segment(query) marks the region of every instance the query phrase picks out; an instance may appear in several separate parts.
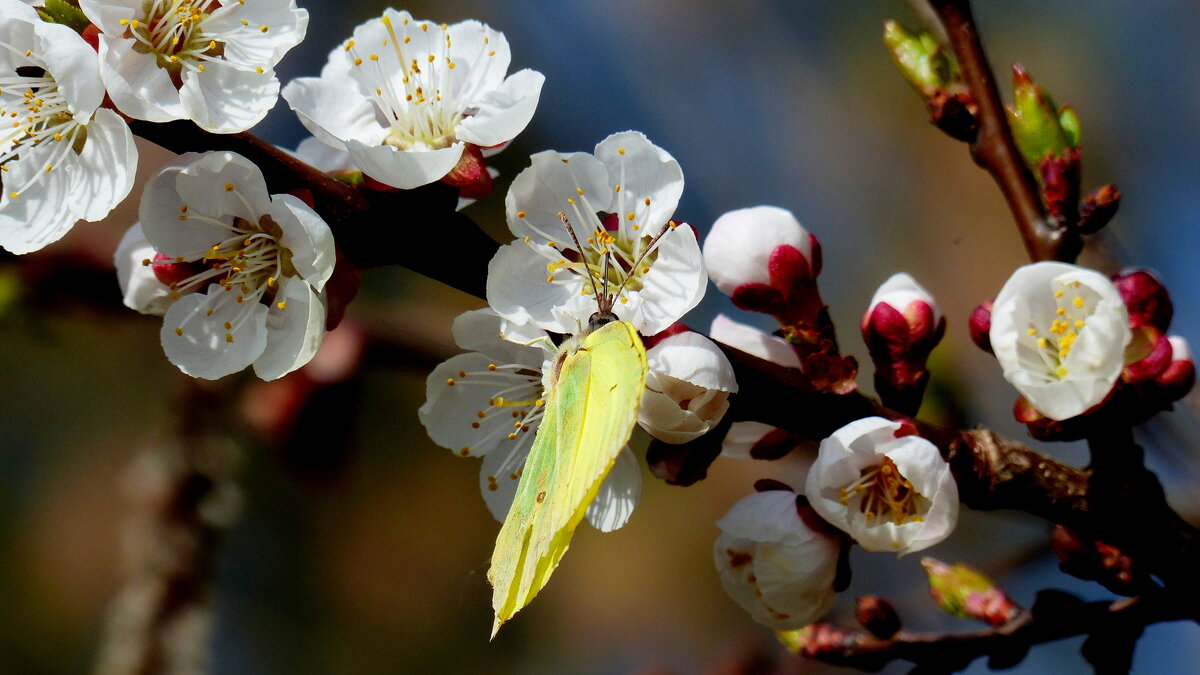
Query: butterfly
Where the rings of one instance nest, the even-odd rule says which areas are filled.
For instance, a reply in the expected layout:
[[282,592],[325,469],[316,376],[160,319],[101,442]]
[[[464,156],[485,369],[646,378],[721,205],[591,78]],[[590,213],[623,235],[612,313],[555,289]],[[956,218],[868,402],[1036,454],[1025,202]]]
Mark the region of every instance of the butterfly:
[[[637,419],[648,368],[645,348],[633,324],[621,320],[611,311],[625,284],[608,293],[608,268],[611,256],[605,256],[603,274],[589,275],[598,306],[583,334],[567,339],[559,349],[548,376],[543,417],[519,481],[514,499],[496,541],[487,578],[493,586],[493,639],[501,625],[529,603],[546,584],[566,551],[577,527],[630,436]],[[583,250],[566,216],[559,213],[579,252]],[[596,287],[595,276],[603,279],[603,290]]]

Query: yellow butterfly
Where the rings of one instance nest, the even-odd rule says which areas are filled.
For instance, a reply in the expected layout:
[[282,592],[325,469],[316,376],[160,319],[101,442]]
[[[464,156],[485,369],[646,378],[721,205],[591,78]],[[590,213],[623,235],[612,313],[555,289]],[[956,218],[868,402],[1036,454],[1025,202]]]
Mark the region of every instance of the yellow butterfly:
[[[519,481],[514,500],[497,538],[487,579],[493,584],[494,638],[501,625],[529,603],[545,585],[569,546],[573,533],[630,436],[636,422],[648,367],[644,346],[633,324],[619,320],[612,312],[614,298],[620,295],[623,285],[613,295],[607,293],[608,262],[605,257],[605,292],[595,292],[599,306],[583,336],[569,338],[560,348],[549,375],[542,421]],[[565,217],[560,214],[579,250],[578,240]]]

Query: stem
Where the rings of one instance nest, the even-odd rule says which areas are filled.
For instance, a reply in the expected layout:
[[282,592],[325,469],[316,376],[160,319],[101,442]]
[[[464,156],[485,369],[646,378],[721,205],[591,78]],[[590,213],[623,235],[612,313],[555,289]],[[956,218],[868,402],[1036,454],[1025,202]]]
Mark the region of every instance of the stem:
[[1031,261],[1054,260],[1074,262],[1082,247],[1082,240],[1073,230],[1051,227],[1042,205],[1038,185],[1022,159],[1011,134],[993,75],[975,26],[969,0],[929,0],[945,28],[958,61],[963,78],[977,106],[978,133],[971,147],[972,156],[976,163],[988,171],[1002,191],[1016,222]]

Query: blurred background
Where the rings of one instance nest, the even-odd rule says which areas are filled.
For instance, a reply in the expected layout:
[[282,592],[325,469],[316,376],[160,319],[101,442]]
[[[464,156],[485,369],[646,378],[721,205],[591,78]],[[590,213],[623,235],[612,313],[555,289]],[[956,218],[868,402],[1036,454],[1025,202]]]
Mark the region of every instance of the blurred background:
[[[330,335],[336,375],[268,386],[231,378],[211,394],[237,414],[216,416],[208,433],[238,440],[226,473],[235,479],[240,510],[217,549],[212,644],[214,673],[330,673],[352,675],[419,671],[577,673],[733,672],[740,663],[797,672],[843,672],[789,658],[723,593],[711,561],[716,519],[763,477],[802,484],[804,452],[774,463],[717,460],[708,479],[690,488],[670,487],[648,475],[636,515],[624,529],[603,536],[583,525],[552,582],[491,644],[490,591],[484,575],[498,524],[489,516],[477,488],[478,463],[433,446],[417,420],[426,374],[456,351],[449,325],[457,314],[482,302],[402,269],[370,270],[345,327]],[[969,344],[965,318],[1027,260],[1003,200],[963,147],[928,124],[921,99],[904,82],[881,43],[882,22],[891,17],[914,25],[912,10],[901,2],[436,0],[402,6],[418,18],[451,23],[475,17],[505,32],[518,67],[547,75],[537,117],[493,165],[502,172],[492,195],[465,211],[498,239],[504,239],[503,196],[508,182],[542,149],[589,150],[609,133],[635,128],[672,154],[683,166],[686,188],[677,216],[704,232],[723,211],[761,203],[789,207],[823,241],[825,266],[820,286],[840,331],[843,350],[869,362],[856,325],[878,283],[907,270],[935,295],[949,321],[922,417],[967,426],[985,424],[1024,439],[1010,415],[1013,393],[992,359]],[[121,308],[115,276],[106,269],[117,240],[136,215],[133,196],[106,222],[80,228],[41,254],[0,260],[0,673],[80,673],[92,670],[108,610],[128,566],[121,551],[138,500],[130,495],[143,454],[169,442],[185,404],[185,378],[161,355],[158,321]],[[1200,6],[1189,1],[984,0],[975,4],[981,30],[1003,91],[1015,60],[1083,121],[1085,190],[1114,181],[1126,196],[1116,219],[1099,239],[1122,264],[1153,267],[1171,289],[1177,307],[1172,332],[1200,341],[1200,307],[1188,302],[1199,286],[1193,256],[1200,254]],[[927,552],[940,559],[971,563],[998,578],[1019,603],[1044,586],[1107,598],[1106,590],[1058,574],[1047,541],[1049,525],[1021,514],[964,512],[955,536]],[[854,582],[832,617],[848,622],[853,595],[889,596],[913,629],[968,630],[975,626],[939,616],[927,597],[918,558],[854,551]],[[1174,504],[1195,521],[1200,505],[1192,453],[1198,425],[1190,403],[1138,430]],[[318,73],[327,52],[386,5],[368,2],[301,1],[310,12],[309,38],[277,70],[283,82]],[[1194,624],[1150,628],[1137,650],[1138,672],[1196,672],[1200,633]],[[1080,639],[1035,649],[1015,673],[1091,672],[1077,655]],[[295,147],[305,133],[283,101],[254,132],[283,147]],[[741,314],[715,288],[686,322],[703,330],[719,311],[772,329],[769,321]],[[1086,451],[1073,445],[1037,446],[1065,462],[1086,463]],[[140,172],[147,177],[167,155],[143,143]],[[362,355],[359,369],[352,338],[373,335],[385,344]],[[426,253],[453,262],[453,245]],[[316,390],[313,406],[288,406]]]

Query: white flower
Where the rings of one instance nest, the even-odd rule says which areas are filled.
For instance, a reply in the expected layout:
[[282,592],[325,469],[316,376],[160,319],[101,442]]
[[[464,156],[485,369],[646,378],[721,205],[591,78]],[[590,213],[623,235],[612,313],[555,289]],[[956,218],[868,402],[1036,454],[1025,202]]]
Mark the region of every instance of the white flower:
[[[723,314],[718,314],[712,322],[709,334],[712,339],[747,353],[783,366],[800,369],[801,363],[790,343],[783,339],[769,334],[752,326],[735,321]],[[722,444],[722,457],[745,460],[758,455],[769,457],[781,456],[795,446],[797,439],[794,435],[770,425],[752,421],[733,422]]]
[[[909,332],[925,334],[933,331],[943,318],[941,311],[933,296],[909,274],[901,272],[893,275],[877,289],[863,318],[864,330],[871,317],[881,305],[887,306],[903,316],[908,325]],[[924,315],[928,307],[928,318]]]
[[[679,163],[636,131],[613,134],[597,145],[594,154],[546,151],[532,156],[532,165],[515,177],[505,201],[509,228],[518,240],[500,249],[489,265],[487,293],[489,304],[513,323],[532,323],[548,331],[577,334],[598,309],[594,292],[618,294],[613,312],[644,335],[659,333],[700,302],[707,284],[699,247],[692,229],[671,220],[684,186]],[[579,251],[563,223],[564,216],[570,222],[583,250]]]
[[441,179],[457,165],[468,143],[485,149],[506,144],[526,127],[536,109],[544,77],[536,71],[523,70],[506,77],[511,53],[504,35],[477,21],[467,21],[449,26],[414,20],[409,13],[387,9],[382,16],[359,25],[350,40],[332,50],[319,78],[297,78],[284,87],[283,96],[304,124],[318,139],[332,146],[346,149],[359,169],[376,180],[400,189],[410,189]]
[[868,551],[894,551],[905,554],[924,549],[941,541],[953,531],[958,515],[958,491],[948,466],[932,443],[918,436],[904,434],[902,424],[877,417],[869,417],[850,423],[822,441],[817,458],[807,477],[805,492],[812,506],[822,518],[847,533]]
[[[464,313],[454,321],[453,334],[457,344],[468,351],[441,363],[429,376],[426,384],[427,398],[417,414],[434,442],[462,456],[483,456],[479,486],[491,514],[502,523],[511,506],[520,476],[542,419],[545,388],[543,373],[552,364],[557,352],[544,330],[507,323],[488,308]],[[605,533],[623,526],[639,501],[642,489],[642,473],[632,452],[625,446],[586,513],[587,521]]]
[[1119,293],[1110,280],[1094,271],[1059,262],[1040,262],[1018,268],[1001,290],[994,303],[989,334],[992,348],[1007,380],[1042,414],[1053,420],[1063,420],[1079,415],[1101,402],[1111,391],[1123,368],[1124,350],[1133,337],[1128,325],[1126,308]]
[[758,622],[778,630],[798,629],[818,619],[831,608],[836,596],[834,588],[840,544],[837,539],[811,529],[799,516],[795,494],[785,490],[772,490],[751,495],[739,500],[717,524],[721,531],[714,545],[714,561],[726,592]]
[[0,245],[16,254],[32,252],[61,238],[78,220],[99,221],[130,192],[138,155],[129,128],[113,110],[99,109],[104,97],[95,51],[76,33],[65,26],[42,21],[31,7],[15,0],[0,0],[0,114],[6,122],[0,135]]
[[[124,304],[128,307],[144,314],[162,316],[167,310],[173,301],[171,288],[157,277],[161,270],[189,265],[185,263],[172,265],[152,263],[157,258],[164,264],[166,257],[156,252],[145,237],[140,223],[136,223],[125,232],[114,254],[114,260]],[[143,263],[149,259],[152,264],[148,266]]]
[[229,151],[183,155],[160,171],[146,186],[140,209],[141,228],[150,247],[159,254],[129,268],[127,252],[138,248],[136,233],[128,233],[117,258],[127,302],[143,312],[160,297],[146,290],[130,291],[151,283],[144,275],[154,276],[166,284],[173,303],[166,309],[161,339],[167,358],[188,375],[212,380],[253,365],[257,375],[264,380],[276,379],[306,364],[316,351],[325,332],[325,304],[319,294],[332,273],[335,262],[334,241],[328,226],[315,212],[293,195],[269,195],[261,171],[246,159]]
[[280,86],[273,69],[286,53],[304,38],[308,20],[307,10],[298,9],[293,0],[80,0],[80,7],[102,32],[99,43],[100,73],[115,106],[130,117],[157,122],[189,118],[208,131],[227,133],[244,131],[260,121],[276,102]]
[[729,407],[728,398],[730,393],[736,393],[737,385],[732,366],[721,350],[711,341],[702,335],[689,331],[667,337],[647,351],[648,370],[645,390],[638,416],[638,423],[653,437],[669,443],[683,443],[705,434],[719,422]]
[[739,306],[756,311],[768,311],[790,300],[791,296],[811,285],[820,272],[822,263],[820,243],[798,221],[790,211],[772,206],[758,206],[728,212],[717,219],[705,240],[704,259],[709,275],[720,290],[730,296]]

